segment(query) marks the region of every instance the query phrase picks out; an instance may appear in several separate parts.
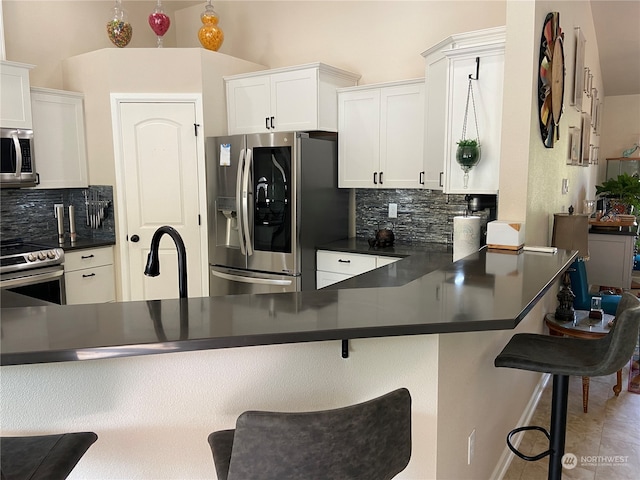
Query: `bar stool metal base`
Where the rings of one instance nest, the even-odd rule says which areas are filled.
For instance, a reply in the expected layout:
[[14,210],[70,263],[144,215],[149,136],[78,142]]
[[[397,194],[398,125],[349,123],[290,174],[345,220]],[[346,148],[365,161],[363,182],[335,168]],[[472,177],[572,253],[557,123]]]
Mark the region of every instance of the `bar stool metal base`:
[[[527,461],[537,461],[547,456],[550,456],[548,474],[548,480],[560,480],[562,475],[562,459],[564,455],[566,432],[566,427],[568,396],[569,376],[563,375],[553,375],[552,406],[550,432],[539,426],[526,426],[517,428],[511,431],[507,436],[507,444],[511,451],[520,458]],[[511,441],[512,436],[517,433],[529,430],[537,430],[543,432],[549,440],[549,449],[539,454],[532,456],[525,455],[514,447]]]

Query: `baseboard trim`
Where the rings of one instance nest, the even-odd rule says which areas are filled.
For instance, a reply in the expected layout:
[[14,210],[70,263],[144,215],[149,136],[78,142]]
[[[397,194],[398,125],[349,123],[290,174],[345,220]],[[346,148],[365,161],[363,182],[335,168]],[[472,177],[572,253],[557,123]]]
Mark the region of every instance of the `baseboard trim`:
[[[528,425],[534,414],[542,394],[548,382],[551,378],[551,374],[542,374],[542,375],[517,425],[512,426],[515,428]],[[508,447],[506,443],[506,431],[505,434],[504,450],[490,478],[493,480],[502,480],[508,469],[512,460],[515,456]],[[514,445],[517,449],[522,438],[522,434],[515,439]]]

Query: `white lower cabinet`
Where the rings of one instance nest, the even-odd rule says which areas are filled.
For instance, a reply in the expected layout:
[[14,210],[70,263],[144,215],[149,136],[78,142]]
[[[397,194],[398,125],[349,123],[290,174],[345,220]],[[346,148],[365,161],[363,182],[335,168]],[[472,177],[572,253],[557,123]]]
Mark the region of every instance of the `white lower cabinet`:
[[629,235],[601,234],[591,233],[588,235],[589,261],[585,262],[587,277],[589,284],[594,285],[620,288],[629,290],[631,287],[634,258],[634,248],[637,236]]
[[111,302],[115,301],[115,284],[113,247],[103,247],[65,252],[65,260],[64,264],[65,274],[66,301],[68,305]]
[[359,254],[330,251],[318,250],[317,255],[316,288],[319,289],[338,282],[400,260],[398,257],[389,257],[365,254]]

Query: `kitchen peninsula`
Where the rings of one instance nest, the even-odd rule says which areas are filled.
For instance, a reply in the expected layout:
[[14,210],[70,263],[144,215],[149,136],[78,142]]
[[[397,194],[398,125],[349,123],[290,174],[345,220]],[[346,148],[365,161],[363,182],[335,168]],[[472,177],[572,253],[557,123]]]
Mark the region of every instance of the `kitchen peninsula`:
[[[61,431],[94,430],[100,438],[75,469],[76,478],[211,478],[215,472],[206,438],[211,431],[233,427],[238,414],[249,409],[296,411],[338,407],[371,398],[404,385],[412,394],[413,457],[398,479],[438,479],[449,460],[460,478],[470,478],[472,468],[488,479],[501,460],[492,445],[504,445],[504,435],[516,424],[540,377],[532,374],[493,368],[493,358],[516,331],[542,329],[542,320],[556,298],[552,285],[573,260],[576,252],[503,254],[484,250],[451,264],[451,251],[424,251],[324,290],[286,294],[247,295],[140,302],[63,306],[38,306],[11,308],[2,300],[2,435],[19,435]],[[474,464],[459,461],[465,458],[470,425],[478,438]],[[349,358],[341,358],[341,339],[349,339]]]
[[26,308],[9,308],[11,299],[3,299],[1,365],[7,365],[68,361],[235,347],[406,335],[513,329],[569,264],[570,252],[554,254],[524,252],[518,255],[481,250],[461,261],[451,264],[451,252],[441,248],[408,257],[398,262],[343,282],[329,289],[294,293],[193,298],[186,301],[178,299],[96,304],[81,306],[45,306]]

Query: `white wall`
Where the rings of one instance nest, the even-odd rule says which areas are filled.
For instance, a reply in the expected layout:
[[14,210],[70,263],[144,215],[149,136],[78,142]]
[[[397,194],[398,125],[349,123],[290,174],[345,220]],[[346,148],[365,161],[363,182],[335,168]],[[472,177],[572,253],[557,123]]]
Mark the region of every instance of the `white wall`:
[[[604,100],[604,111],[602,125],[602,138],[600,146],[600,154],[602,174],[604,176],[604,167],[606,163],[606,158],[612,158],[621,157],[623,151],[631,147],[635,144],[640,144],[640,95],[625,95],[621,96],[607,96]],[[631,156],[640,157],[640,148]]]
[[[580,126],[580,112],[570,104],[573,89],[575,46],[574,27],[579,26],[587,40],[585,54],[585,66],[589,66],[594,74],[594,85],[602,92],[598,53],[589,1],[523,1],[519,2],[508,2],[508,40],[520,36],[521,30],[527,33],[509,45],[507,64],[512,63],[505,79],[506,90],[505,95],[504,122],[499,214],[501,218],[509,218],[511,211],[515,219],[526,219],[526,244],[549,245],[553,213],[566,212],[571,205],[577,213],[582,213],[582,203],[585,198],[594,198],[599,166],[593,165],[585,167],[567,165],[569,142],[569,126]],[[540,35],[545,17],[551,11],[560,11],[560,24],[565,36],[564,46],[566,75],[565,80],[564,108],[560,123],[560,140],[556,142],[553,148],[546,148],[541,139],[538,117],[537,86]],[[569,192],[563,196],[561,189],[563,177],[569,181]],[[530,106],[530,116],[528,120],[522,118],[522,111],[527,102]],[[523,99],[522,88],[525,84],[530,90],[530,95]],[[530,21],[532,11],[534,21],[532,38]],[[592,135],[592,143],[599,144],[599,137]],[[584,95],[583,109],[590,105]],[[514,33],[509,27],[513,24],[519,26]],[[516,195],[518,191],[527,192],[525,197]],[[529,139],[524,138],[526,134],[519,129],[528,130]],[[517,70],[513,63],[523,66]],[[511,137],[518,140],[511,143]]]

